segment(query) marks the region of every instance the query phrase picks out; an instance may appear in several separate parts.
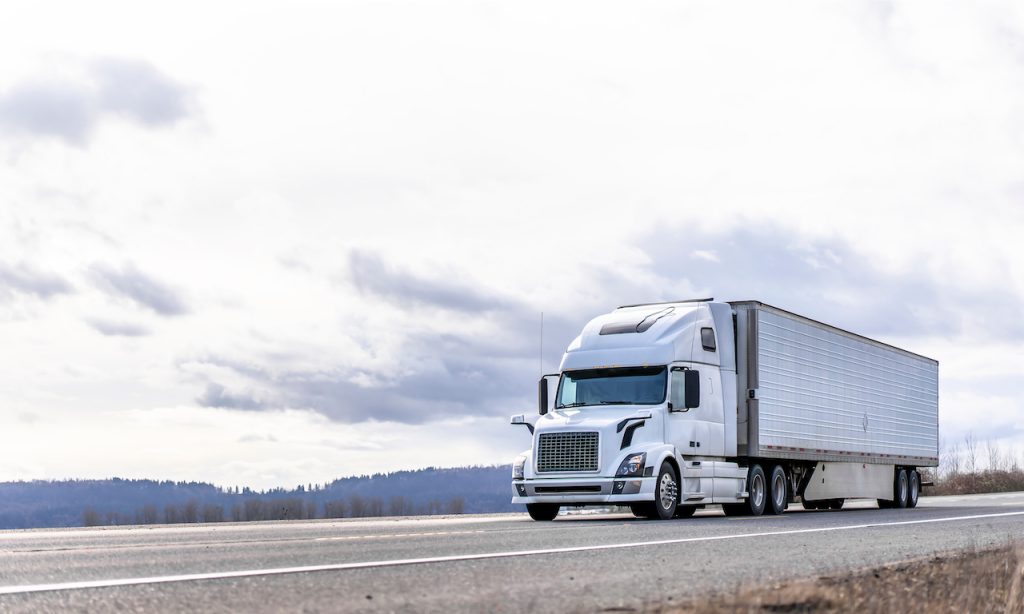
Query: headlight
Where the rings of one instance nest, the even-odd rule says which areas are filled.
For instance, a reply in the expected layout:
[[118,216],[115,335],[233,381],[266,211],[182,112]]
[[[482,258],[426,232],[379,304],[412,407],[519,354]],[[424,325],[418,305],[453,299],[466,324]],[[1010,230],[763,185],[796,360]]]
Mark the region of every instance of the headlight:
[[526,454],[522,454],[517,456],[513,464],[512,469],[512,479],[524,479],[524,469],[527,458]]
[[627,456],[622,462],[616,472],[616,477],[638,477],[642,476],[644,470],[646,459],[646,452]]

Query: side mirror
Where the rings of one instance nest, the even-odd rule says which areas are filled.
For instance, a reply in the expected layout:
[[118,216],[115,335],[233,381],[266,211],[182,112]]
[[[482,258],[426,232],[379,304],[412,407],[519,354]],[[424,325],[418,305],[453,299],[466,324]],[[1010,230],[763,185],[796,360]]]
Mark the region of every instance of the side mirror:
[[698,371],[679,368],[675,368],[671,371],[669,400],[671,409],[679,411],[699,407],[700,403],[700,377]]
[[538,411],[539,415],[546,415],[548,412],[548,385],[546,377],[542,377],[538,383]]
[[698,371],[693,370],[683,371],[685,380],[685,407],[688,409],[699,407],[700,403],[700,376]]
[[538,411],[539,415],[543,415],[547,414],[550,408],[551,397],[549,389],[551,379],[554,378],[556,382],[560,375],[561,374],[550,374],[542,376],[538,383]]

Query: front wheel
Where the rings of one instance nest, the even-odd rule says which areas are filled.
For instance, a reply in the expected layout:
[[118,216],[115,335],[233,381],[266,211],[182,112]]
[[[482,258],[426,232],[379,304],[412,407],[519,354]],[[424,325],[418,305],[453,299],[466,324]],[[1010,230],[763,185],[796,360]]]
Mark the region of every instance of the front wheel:
[[672,518],[675,514],[678,506],[679,492],[678,479],[674,468],[669,462],[665,461],[661,466],[655,488],[655,497],[654,506],[658,518],[665,520]]
[[676,509],[674,517],[677,518],[688,518],[693,516],[697,509],[697,506],[691,505],[678,505]]
[[560,507],[558,504],[535,503],[533,504],[527,504],[527,510],[531,518],[536,521],[551,521],[558,515]]

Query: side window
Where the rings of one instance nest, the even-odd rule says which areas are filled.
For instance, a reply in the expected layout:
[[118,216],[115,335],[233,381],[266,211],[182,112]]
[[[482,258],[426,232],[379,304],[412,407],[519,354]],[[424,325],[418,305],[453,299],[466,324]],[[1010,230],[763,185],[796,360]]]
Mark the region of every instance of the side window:
[[716,351],[716,345],[714,332],[712,328],[709,327],[701,328],[701,340],[703,349],[707,351]]

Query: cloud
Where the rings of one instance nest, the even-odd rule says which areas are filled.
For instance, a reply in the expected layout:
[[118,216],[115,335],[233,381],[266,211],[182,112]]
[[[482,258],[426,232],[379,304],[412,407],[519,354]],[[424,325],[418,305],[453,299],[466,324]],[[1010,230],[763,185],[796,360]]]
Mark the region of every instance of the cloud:
[[455,275],[431,278],[415,275],[388,264],[377,254],[365,251],[354,251],[350,254],[349,266],[353,281],[361,292],[378,296],[400,305],[430,306],[465,312],[477,312],[511,308],[515,306],[513,302],[496,294],[451,280]]
[[171,125],[189,115],[190,97],[189,91],[147,62],[121,59],[104,59],[94,62],[91,72],[96,80],[98,106],[105,112],[122,114],[144,125],[153,126]]
[[48,299],[57,295],[71,293],[73,289],[70,283],[58,275],[41,271],[23,263],[15,265],[7,265],[0,263],[0,299],[9,298],[15,293],[28,294],[43,299]]
[[194,107],[191,91],[144,61],[111,58],[98,60],[81,68],[77,76],[56,78],[50,77],[36,78],[17,83],[5,92],[0,92],[0,130],[14,135],[55,138],[68,144],[81,147],[86,145],[99,123],[108,117],[121,116],[147,127],[162,127],[174,124],[190,115]]
[[188,309],[184,301],[171,288],[143,273],[130,264],[119,269],[97,264],[91,268],[91,276],[100,288],[111,296],[122,297],[164,316],[178,316],[188,313]]
[[211,383],[206,386],[204,393],[195,400],[200,405],[206,407],[213,407],[231,409],[256,410],[265,409],[266,405],[252,397],[242,394],[234,394],[227,392],[224,386],[216,383]]
[[[650,259],[649,270],[668,287],[687,281],[701,296],[714,296],[719,300],[758,300],[863,334],[899,337],[952,337],[968,335],[990,339],[1024,339],[1024,322],[1018,315],[1024,308],[1024,300],[1007,285],[1000,286],[933,274],[933,259],[926,254],[919,255],[908,268],[888,269],[848,240],[836,236],[810,237],[783,225],[760,222],[722,230],[708,230],[692,223],[675,228],[658,228],[639,243]],[[651,295],[658,300],[687,298],[656,291]],[[714,252],[716,259],[709,259],[704,254]]]
[[105,336],[115,336],[136,337],[149,335],[152,332],[147,328],[140,325],[127,322],[117,322],[101,319],[89,319],[87,321],[90,326]]

